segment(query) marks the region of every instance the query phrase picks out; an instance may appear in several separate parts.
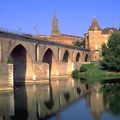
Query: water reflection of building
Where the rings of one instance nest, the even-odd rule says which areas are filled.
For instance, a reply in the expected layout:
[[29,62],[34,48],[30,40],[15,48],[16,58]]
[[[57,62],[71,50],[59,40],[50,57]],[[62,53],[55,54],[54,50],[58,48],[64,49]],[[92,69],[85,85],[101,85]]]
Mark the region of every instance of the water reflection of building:
[[107,44],[110,36],[111,36],[111,34],[117,31],[118,31],[118,29],[113,27],[107,27],[103,29],[99,26],[98,22],[95,17],[94,18],[91,24],[89,29],[88,30],[88,31],[85,35],[85,48],[86,48],[90,49],[91,53],[91,59],[92,61],[96,61],[100,60],[102,56],[101,57],[102,47],[103,44]]
[[0,120],[9,120],[11,117],[12,119],[12,117],[14,114],[14,97],[12,93],[8,93],[4,92],[2,93],[0,93]]
[[96,120],[100,120],[101,115],[104,110],[103,94],[103,93],[97,90],[101,88],[100,87],[98,84],[96,84],[91,87],[92,89],[92,91],[90,95],[89,96],[89,105],[92,113],[95,119]]
[[[60,112],[59,112],[62,108],[67,106],[83,95],[85,93],[84,90],[86,90],[82,88],[81,84],[77,84],[77,87],[73,85],[71,79],[70,81],[68,80],[64,80],[56,82],[56,79],[55,82],[50,85],[46,85],[42,86],[38,85],[28,86],[17,88],[16,88],[14,92],[14,96],[13,98],[13,94],[4,94],[0,96],[0,116],[2,120],[2,117],[6,119],[4,120],[7,120],[11,118],[17,120],[35,120],[43,118],[46,116],[48,116],[54,113],[56,113],[56,119],[60,120]],[[71,81],[71,84],[69,84],[70,82]],[[56,86],[58,87],[55,87]]]

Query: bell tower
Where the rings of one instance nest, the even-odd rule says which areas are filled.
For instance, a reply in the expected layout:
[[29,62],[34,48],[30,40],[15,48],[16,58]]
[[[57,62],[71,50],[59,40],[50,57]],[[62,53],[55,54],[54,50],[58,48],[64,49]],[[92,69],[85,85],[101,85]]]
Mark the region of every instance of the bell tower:
[[88,31],[92,31],[101,30],[101,29],[97,21],[95,15],[92,22],[92,24],[90,26]]
[[103,43],[103,39],[102,30],[97,21],[95,17],[94,17],[92,22],[88,30],[88,33],[85,34],[85,44],[86,48],[90,49],[91,53],[91,59],[94,61],[98,61],[100,58],[101,52],[101,48]]
[[60,34],[58,26],[58,21],[56,17],[57,16],[54,16],[52,24],[52,36],[60,36]]

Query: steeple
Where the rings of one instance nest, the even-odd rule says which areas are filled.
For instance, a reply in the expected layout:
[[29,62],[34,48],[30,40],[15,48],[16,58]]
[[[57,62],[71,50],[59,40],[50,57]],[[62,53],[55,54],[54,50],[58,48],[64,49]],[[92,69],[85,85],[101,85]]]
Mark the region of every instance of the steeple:
[[58,21],[56,17],[57,16],[54,16],[52,24],[52,36],[60,36],[60,34],[58,26]]
[[91,25],[90,26],[89,31],[100,30],[101,30],[101,29],[95,17],[94,17]]

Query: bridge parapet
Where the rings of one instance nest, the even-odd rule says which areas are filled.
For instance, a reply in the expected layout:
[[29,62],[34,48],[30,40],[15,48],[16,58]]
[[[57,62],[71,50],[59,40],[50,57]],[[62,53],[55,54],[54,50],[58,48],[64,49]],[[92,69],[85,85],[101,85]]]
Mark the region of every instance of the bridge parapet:
[[50,41],[46,39],[41,39],[43,38],[39,39],[30,34],[22,33],[18,32],[14,32],[6,29],[0,29],[0,37],[9,38],[16,40],[25,41],[33,42],[46,44],[50,45],[51,44],[52,45],[64,47],[66,48],[79,50],[89,52],[90,50],[89,49],[81,48],[75,46],[67,45],[59,43],[52,41]]

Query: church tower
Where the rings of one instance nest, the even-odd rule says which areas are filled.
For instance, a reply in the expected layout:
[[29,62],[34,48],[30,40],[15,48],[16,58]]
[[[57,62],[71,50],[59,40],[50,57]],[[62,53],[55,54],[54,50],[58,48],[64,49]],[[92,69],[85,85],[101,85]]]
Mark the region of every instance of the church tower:
[[94,17],[92,22],[88,31],[89,33],[89,46],[91,50],[97,50],[101,49],[102,37],[102,30],[99,25],[95,17]]
[[60,34],[58,26],[58,21],[56,17],[57,16],[54,16],[52,24],[52,36],[60,36]]
[[95,17],[94,17],[91,25],[90,26],[90,27],[88,31],[90,31],[101,30],[101,29]]
[[95,61],[99,60],[100,59],[101,49],[103,43],[103,39],[102,30],[99,25],[95,17],[94,17],[92,22],[88,30],[88,33],[85,34],[85,47],[91,50],[92,60]]

